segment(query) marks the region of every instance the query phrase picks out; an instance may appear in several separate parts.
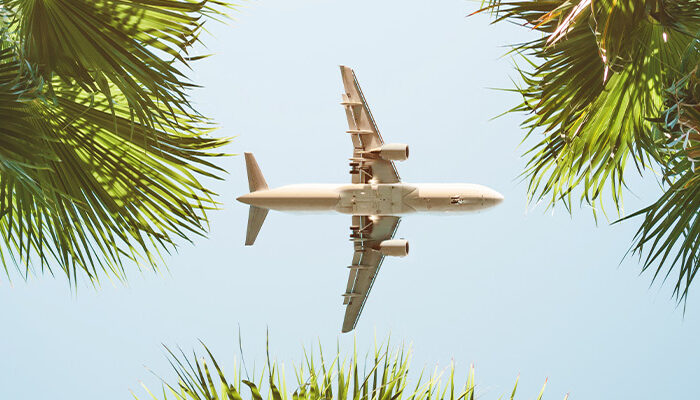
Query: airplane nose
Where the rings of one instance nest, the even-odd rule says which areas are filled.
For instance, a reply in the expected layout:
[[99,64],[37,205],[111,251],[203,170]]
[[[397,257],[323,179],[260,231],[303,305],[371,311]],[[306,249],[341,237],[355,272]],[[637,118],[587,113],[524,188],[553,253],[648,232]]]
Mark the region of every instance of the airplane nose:
[[499,193],[495,191],[492,191],[492,192],[488,197],[489,202],[490,200],[491,206],[495,206],[503,202],[504,200],[504,196]]
[[494,202],[496,206],[504,201],[504,196],[501,194],[497,192],[496,192],[494,198]]

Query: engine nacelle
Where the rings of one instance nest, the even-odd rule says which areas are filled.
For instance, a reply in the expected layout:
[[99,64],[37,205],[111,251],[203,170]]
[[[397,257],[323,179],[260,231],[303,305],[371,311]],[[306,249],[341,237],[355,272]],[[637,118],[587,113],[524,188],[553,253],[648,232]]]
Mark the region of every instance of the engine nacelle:
[[392,256],[403,257],[409,254],[409,244],[407,240],[399,239],[394,240],[386,240],[381,242],[379,246],[379,251],[385,256]]
[[385,160],[398,161],[403,161],[408,159],[409,153],[409,148],[407,144],[397,143],[387,143],[376,149],[371,152],[376,154],[381,158]]

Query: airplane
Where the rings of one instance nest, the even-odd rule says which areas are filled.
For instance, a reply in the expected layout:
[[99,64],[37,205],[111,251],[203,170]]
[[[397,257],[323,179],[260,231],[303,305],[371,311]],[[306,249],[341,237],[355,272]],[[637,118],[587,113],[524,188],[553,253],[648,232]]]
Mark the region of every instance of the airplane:
[[269,210],[335,212],[352,215],[350,239],[353,243],[354,253],[349,269],[349,276],[343,302],[346,308],[342,329],[343,334],[355,328],[385,256],[406,256],[409,252],[408,240],[394,238],[402,215],[418,212],[462,212],[477,211],[496,206],[504,200],[503,196],[494,190],[481,185],[460,183],[450,184],[431,183],[413,184],[402,182],[393,161],[405,161],[409,155],[408,144],[385,143],[377,127],[353,70],[346,66],[340,66],[342,79],[345,91],[341,103],[345,110],[349,128],[347,132],[352,140],[353,152],[349,162],[351,178],[351,184],[295,184],[272,189],[269,188],[252,153],[244,153],[250,192],[236,199],[241,202],[250,205],[245,245],[253,245]]

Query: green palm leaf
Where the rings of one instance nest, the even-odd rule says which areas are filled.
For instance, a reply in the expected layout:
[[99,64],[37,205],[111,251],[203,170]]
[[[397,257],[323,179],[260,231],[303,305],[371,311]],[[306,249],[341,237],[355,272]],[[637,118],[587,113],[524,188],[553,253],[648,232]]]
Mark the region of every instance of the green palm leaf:
[[[155,267],[160,250],[170,251],[177,238],[187,240],[206,231],[206,210],[216,208],[214,194],[199,182],[203,178],[218,178],[222,170],[209,160],[224,155],[216,150],[230,141],[208,137],[214,124],[191,108],[186,95],[190,86],[179,69],[188,61],[179,53],[196,41],[202,17],[215,11],[210,7],[220,2],[158,1],[103,1],[17,0],[0,2],[2,21],[0,41],[0,155],[0,231],[6,246],[0,246],[0,255],[6,270],[11,258],[24,277],[35,263],[49,272],[56,263],[73,282],[82,274],[94,282],[103,273],[121,280],[125,277],[122,261],[129,260]],[[94,42],[101,36],[116,38],[109,48],[79,41],[73,29],[88,32]],[[41,30],[56,29],[62,32],[54,37]],[[115,34],[114,29],[121,29],[128,38]],[[127,52],[139,60],[123,57]]]
[[153,116],[170,112],[174,113],[174,108],[191,111],[185,90],[193,85],[187,81],[178,64],[187,67],[187,49],[197,41],[206,14],[218,14],[211,6],[224,5],[220,1],[157,0],[115,0],[111,1],[67,0],[4,0],[4,5],[13,16],[10,23],[22,40],[24,57],[37,66],[42,76],[48,80],[55,75],[90,92],[100,92],[111,99],[110,83],[119,89],[138,120],[149,126],[154,125]]
[[668,186],[664,194],[653,204],[629,216],[628,218],[644,215],[644,220],[635,237],[636,241],[633,250],[641,254],[646,252],[644,263],[644,269],[656,264],[655,278],[665,269],[664,280],[678,264],[678,279],[674,288],[674,294],[680,299],[686,299],[690,285],[700,266],[700,94],[700,88],[696,69],[673,85],[668,91],[668,108],[659,122],[663,128],[663,139],[659,145],[659,156],[666,166],[664,181]]
[[665,2],[664,14],[673,13],[673,20],[654,18],[657,1],[588,1],[589,6],[576,8],[580,4],[563,1],[531,1],[509,2],[493,1],[490,6],[498,13],[498,20],[508,19],[521,21],[544,33],[542,38],[520,45],[515,49],[530,59],[535,68],[532,72],[520,70],[525,86],[519,90],[525,101],[513,110],[530,114],[523,124],[529,136],[536,132],[544,134],[544,138],[527,153],[531,158],[526,168],[531,199],[538,200],[548,197],[551,205],[560,200],[569,208],[572,190],[577,187],[584,189],[580,199],[594,205],[608,184],[615,205],[620,208],[626,163],[631,159],[641,168],[649,163],[654,130],[649,118],[659,115],[663,106],[663,90],[681,74],[681,59],[692,47],[694,37],[687,33],[700,30],[700,2],[689,2],[683,7],[670,7],[676,2]]
[[530,200],[547,200],[550,206],[561,201],[570,210],[574,189],[581,189],[581,201],[602,208],[607,190],[617,210],[621,211],[626,169],[630,159],[638,169],[659,165],[664,172],[668,190],[656,203],[630,216],[644,215],[645,219],[636,236],[633,251],[647,254],[643,269],[656,265],[655,279],[664,269],[667,276],[679,264],[679,275],[674,294],[683,300],[700,263],[698,215],[700,204],[698,188],[696,142],[687,139],[698,132],[696,80],[686,77],[695,76],[699,62],[700,1],[660,0],[527,0],[507,2],[492,0],[485,9],[495,12],[496,21],[515,20],[541,32],[543,37],[514,47],[529,61],[532,70],[518,69],[524,85],[517,89],[525,101],[510,111],[528,113],[523,125],[527,130],[526,138],[540,133],[544,136],[527,154],[530,159],[523,174],[529,182]]
[[[151,399],[208,400],[243,400],[243,393],[250,392],[249,399],[256,400],[322,400],[345,399],[349,395],[355,400],[471,400],[478,398],[473,365],[469,370],[466,382],[460,385],[454,375],[454,365],[450,366],[448,377],[442,380],[443,372],[437,370],[424,381],[422,372],[413,386],[409,386],[410,352],[400,348],[392,351],[387,344],[375,349],[373,362],[360,365],[356,351],[349,361],[338,353],[330,363],[326,363],[320,348],[321,367],[314,363],[314,354],[294,368],[297,379],[296,388],[292,391],[287,389],[283,365],[269,361],[260,374],[257,383],[250,381],[257,376],[254,370],[249,378],[239,365],[234,365],[234,373],[227,378],[222,369],[208,348],[204,346],[206,359],[195,354],[188,356],[181,351],[177,354],[168,349],[171,364],[177,374],[177,382],[164,382],[162,397],[156,396],[144,385],[144,389]],[[515,398],[518,381],[509,395],[510,400]],[[261,394],[264,381],[268,390]],[[537,398],[542,398],[544,385]],[[135,399],[141,398],[132,392]],[[214,368],[214,374],[210,369],[211,364]],[[262,379],[267,374],[267,380]]]

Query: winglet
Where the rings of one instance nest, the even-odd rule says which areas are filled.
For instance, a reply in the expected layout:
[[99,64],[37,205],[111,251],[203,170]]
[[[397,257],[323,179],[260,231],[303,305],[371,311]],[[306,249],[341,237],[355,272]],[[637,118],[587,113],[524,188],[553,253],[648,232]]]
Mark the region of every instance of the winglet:
[[255,191],[268,189],[268,186],[256,161],[252,153],[244,153],[248,177],[250,193]]

